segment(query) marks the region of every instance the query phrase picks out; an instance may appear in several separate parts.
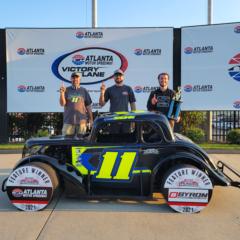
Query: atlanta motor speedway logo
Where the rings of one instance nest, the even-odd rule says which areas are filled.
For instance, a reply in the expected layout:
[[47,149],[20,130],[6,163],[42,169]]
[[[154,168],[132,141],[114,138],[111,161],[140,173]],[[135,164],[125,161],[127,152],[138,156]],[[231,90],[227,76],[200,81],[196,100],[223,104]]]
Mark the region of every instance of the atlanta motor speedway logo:
[[18,54],[21,55],[44,55],[45,53],[45,49],[41,48],[18,48],[17,51]]
[[194,85],[188,84],[184,86],[184,91],[188,93],[193,92],[208,92],[213,91],[213,85],[208,84],[206,85]]
[[66,82],[71,83],[70,77],[72,72],[81,72],[82,77],[81,82],[82,85],[87,85],[99,83],[113,78],[113,74],[115,70],[120,69],[125,72],[128,66],[128,62],[125,56],[119,52],[115,50],[106,48],[96,47],[91,47],[87,48],[84,48],[73,51],[60,56],[53,61],[52,68],[53,73],[58,79]]
[[240,25],[238,25],[234,27],[234,32],[236,33],[240,33]]
[[75,38],[82,39],[86,38],[88,39],[93,38],[91,39],[96,39],[103,38],[103,32],[89,32],[91,31],[85,32],[80,31],[76,32],[75,36],[77,37]]
[[238,100],[233,103],[233,107],[239,110],[240,110],[240,100]]
[[238,54],[231,58],[229,62],[230,66],[231,66],[228,70],[230,76],[235,80],[240,82],[240,53],[238,53]]
[[205,46],[189,47],[191,46],[184,48],[184,53],[188,55],[191,54],[196,54],[209,53],[213,52],[213,46],[209,45],[210,46]]
[[153,56],[157,55],[161,55],[161,49],[144,49],[138,48],[134,50],[134,54],[138,56],[144,55]]
[[138,85],[133,88],[135,93],[148,93],[156,90],[160,88],[159,87],[151,86],[142,86]]

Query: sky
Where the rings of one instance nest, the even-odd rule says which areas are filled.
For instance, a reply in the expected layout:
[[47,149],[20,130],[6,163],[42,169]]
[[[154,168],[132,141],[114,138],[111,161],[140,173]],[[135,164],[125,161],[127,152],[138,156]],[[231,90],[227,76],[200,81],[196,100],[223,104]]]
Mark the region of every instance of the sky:
[[[207,0],[97,0],[97,27],[174,27],[176,28],[185,26],[202,25],[207,24]],[[0,28],[87,28],[92,26],[92,0],[0,0]],[[235,22],[240,22],[240,16],[239,12],[240,6],[240,0],[213,0],[213,9],[212,24]]]

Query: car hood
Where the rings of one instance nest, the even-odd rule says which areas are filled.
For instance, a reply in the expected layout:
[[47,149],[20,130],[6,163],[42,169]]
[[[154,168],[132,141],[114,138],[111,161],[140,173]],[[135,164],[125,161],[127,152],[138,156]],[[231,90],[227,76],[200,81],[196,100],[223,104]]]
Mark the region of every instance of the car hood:
[[65,136],[60,135],[58,136],[43,137],[35,138],[31,138],[26,141],[25,145],[26,147],[30,147],[34,145],[48,145],[61,144],[65,144],[84,143],[88,142],[88,137],[87,137]]

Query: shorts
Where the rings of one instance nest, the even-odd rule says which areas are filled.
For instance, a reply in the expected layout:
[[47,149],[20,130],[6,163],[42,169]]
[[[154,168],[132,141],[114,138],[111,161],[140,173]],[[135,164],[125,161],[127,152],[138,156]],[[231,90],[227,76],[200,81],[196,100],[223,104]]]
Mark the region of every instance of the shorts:
[[64,123],[63,126],[62,131],[62,135],[70,135],[81,134],[85,134],[86,132],[87,127],[87,123],[86,120],[82,120],[79,125],[75,124],[76,125],[70,124],[68,124]]

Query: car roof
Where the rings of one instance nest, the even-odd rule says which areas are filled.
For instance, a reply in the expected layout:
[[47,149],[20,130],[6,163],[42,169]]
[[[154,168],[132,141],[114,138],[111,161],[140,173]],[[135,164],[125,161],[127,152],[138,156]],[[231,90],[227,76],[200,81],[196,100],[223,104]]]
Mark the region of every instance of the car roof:
[[138,121],[151,120],[155,121],[156,120],[168,123],[168,120],[164,114],[160,113],[151,112],[147,111],[142,111],[136,110],[138,111],[124,112],[105,113],[100,114],[97,118],[96,121],[97,123],[111,121],[123,121],[128,120],[126,121],[132,120],[132,121],[136,120]]

